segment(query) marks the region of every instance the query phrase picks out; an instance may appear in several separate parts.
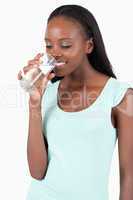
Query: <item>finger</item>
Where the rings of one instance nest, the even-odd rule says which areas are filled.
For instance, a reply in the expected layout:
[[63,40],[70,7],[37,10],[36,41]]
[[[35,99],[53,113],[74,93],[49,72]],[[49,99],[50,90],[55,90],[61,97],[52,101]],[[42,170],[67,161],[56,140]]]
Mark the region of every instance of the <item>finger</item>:
[[30,70],[34,68],[40,69],[37,67],[39,66],[33,65],[30,66],[30,65],[23,67],[23,71],[25,75],[29,70]]
[[32,65],[36,64],[39,65],[43,63],[43,61],[39,60],[29,60],[28,63],[28,65]]
[[43,53],[39,53],[33,58],[35,59],[39,59],[45,54]]
[[50,73],[46,74],[47,79],[50,80],[55,77],[55,73]]
[[48,82],[49,81],[56,76],[55,75],[54,73],[50,74],[47,74],[44,78],[42,82],[42,83],[45,87],[46,89]]
[[18,80],[21,80],[22,78],[22,72],[20,70],[17,76]]

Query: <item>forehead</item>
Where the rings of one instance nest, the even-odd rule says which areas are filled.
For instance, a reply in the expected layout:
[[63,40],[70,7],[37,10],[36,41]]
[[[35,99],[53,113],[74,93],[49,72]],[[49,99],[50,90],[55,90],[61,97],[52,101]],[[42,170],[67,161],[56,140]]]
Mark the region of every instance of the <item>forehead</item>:
[[79,38],[83,38],[84,34],[81,26],[75,19],[75,22],[70,19],[69,19],[62,17],[56,17],[52,19],[51,19],[47,25],[45,34],[45,38],[48,39],[54,40],[55,39],[65,38],[76,39],[77,37]]

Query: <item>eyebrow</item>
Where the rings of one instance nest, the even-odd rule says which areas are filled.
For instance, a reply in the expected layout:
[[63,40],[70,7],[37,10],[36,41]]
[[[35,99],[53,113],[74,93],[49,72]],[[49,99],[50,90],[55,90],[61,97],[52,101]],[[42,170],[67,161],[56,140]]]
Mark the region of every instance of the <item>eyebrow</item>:
[[[72,40],[72,38],[63,38],[59,39],[59,41],[66,40]],[[50,39],[48,38],[43,39],[46,41],[49,40],[50,42]]]

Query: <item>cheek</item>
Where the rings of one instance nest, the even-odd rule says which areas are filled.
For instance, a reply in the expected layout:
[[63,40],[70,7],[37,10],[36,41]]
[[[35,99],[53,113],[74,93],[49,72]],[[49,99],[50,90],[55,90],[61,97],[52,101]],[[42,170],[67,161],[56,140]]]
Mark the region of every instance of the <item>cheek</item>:
[[78,44],[74,46],[69,50],[64,53],[64,56],[69,57],[67,58],[72,60],[71,61],[73,60],[74,61],[82,60],[80,59],[84,56],[85,52],[83,50],[83,46],[82,48],[81,44]]
[[84,56],[83,52],[81,51],[75,51],[77,52],[72,51],[69,58],[68,57],[68,62],[69,60],[71,64],[76,64],[77,65],[81,63],[82,63]]
[[75,52],[77,53],[72,52],[68,58],[68,63],[67,68],[68,66],[68,71],[72,71],[71,72],[77,68],[82,65],[84,59],[84,55],[80,52]]

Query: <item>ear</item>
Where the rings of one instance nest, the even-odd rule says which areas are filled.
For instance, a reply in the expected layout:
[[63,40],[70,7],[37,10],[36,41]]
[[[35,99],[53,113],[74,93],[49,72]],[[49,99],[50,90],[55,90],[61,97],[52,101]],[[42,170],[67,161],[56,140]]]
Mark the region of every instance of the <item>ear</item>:
[[90,54],[92,52],[94,47],[93,38],[90,38],[90,39],[86,41],[86,45],[85,52],[86,54]]

